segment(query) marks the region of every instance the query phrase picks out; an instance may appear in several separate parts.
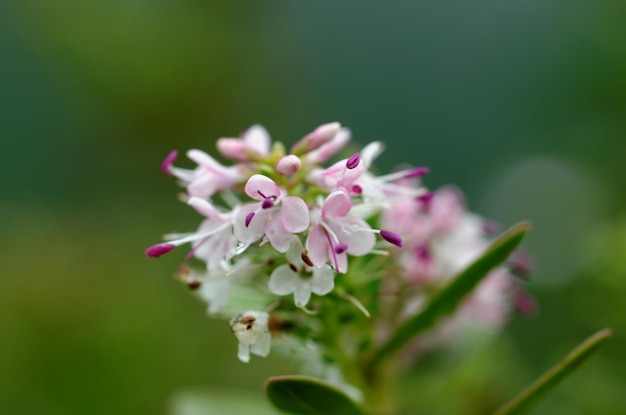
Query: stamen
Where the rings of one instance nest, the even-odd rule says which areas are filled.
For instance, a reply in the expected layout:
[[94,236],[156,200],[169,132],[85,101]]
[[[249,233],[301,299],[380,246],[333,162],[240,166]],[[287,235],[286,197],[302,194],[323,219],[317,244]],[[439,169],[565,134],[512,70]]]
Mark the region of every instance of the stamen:
[[328,230],[323,226],[321,226],[321,228],[324,232],[327,238],[327,239],[330,249],[332,256],[333,265],[336,271],[338,271],[338,262],[332,240]]
[[432,260],[432,256],[429,248],[427,244],[423,244],[419,246],[414,251],[416,258],[423,262],[429,262]]
[[274,203],[272,199],[269,198],[265,198],[262,203],[262,207],[263,209],[267,209],[273,207],[274,205]]
[[301,258],[305,264],[311,267],[315,266],[314,265],[310,259],[308,255],[308,251],[305,249],[301,254]]
[[186,260],[188,260],[193,257],[193,256],[198,249],[206,242],[209,240],[212,235],[208,235],[198,243],[195,247],[191,249],[187,255],[185,257]]
[[249,227],[251,221],[255,215],[255,212],[251,212],[246,216],[245,221],[245,226],[248,227]]
[[358,153],[356,153],[350,157],[347,161],[346,164],[346,168],[351,170],[352,169],[356,168],[360,162],[360,154]]
[[164,160],[161,165],[161,171],[166,175],[171,175],[171,168],[178,155],[178,151],[174,150],[173,151],[169,153],[167,157]]
[[288,264],[291,270],[295,273],[299,272],[298,271],[297,267],[293,264],[290,263]]
[[149,257],[158,257],[169,252],[175,248],[174,244],[167,243],[163,243],[161,244],[153,245],[145,250],[145,254]]
[[359,185],[353,185],[352,190],[352,192],[357,194],[361,194],[363,190],[361,186]]
[[399,247],[402,247],[402,238],[398,235],[392,232],[384,230],[380,230],[380,236],[388,242]]
[[346,251],[348,247],[346,244],[342,243],[339,244],[334,247],[334,252],[337,254],[341,254]]
[[349,301],[359,309],[367,318],[371,318],[371,314],[369,312],[361,302],[353,296],[346,293],[341,293],[340,296],[345,299]]
[[426,192],[416,197],[416,200],[422,204],[422,206],[426,212],[428,212],[430,208],[431,203],[434,197],[435,196],[433,192]]

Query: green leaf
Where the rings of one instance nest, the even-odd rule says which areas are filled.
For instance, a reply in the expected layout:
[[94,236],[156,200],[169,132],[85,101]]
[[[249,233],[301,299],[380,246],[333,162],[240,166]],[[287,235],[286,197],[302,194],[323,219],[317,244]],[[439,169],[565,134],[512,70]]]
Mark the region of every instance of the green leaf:
[[395,352],[414,337],[433,326],[441,317],[451,314],[459,304],[492,269],[504,262],[511,253],[519,244],[528,230],[530,225],[524,222],[514,226],[496,239],[484,253],[463,271],[446,287],[438,293],[432,299],[422,311],[405,322],[380,349],[375,352],[370,363],[370,369]]
[[563,360],[554,366],[511,401],[500,408],[492,415],[507,415],[520,414],[528,409],[542,396],[575,370],[583,362],[592,355],[600,344],[612,335],[611,329],[603,329],[587,339],[570,352]]
[[280,413],[267,403],[261,394],[227,389],[217,388],[199,387],[184,389],[176,393],[172,398],[170,402],[168,414],[173,415],[247,415],[251,414],[258,415],[279,415]]
[[318,415],[363,415],[364,413],[355,402],[344,393],[335,387],[318,379],[305,376],[279,376],[270,378],[266,382],[266,393],[269,399],[276,407],[285,412],[295,414]]

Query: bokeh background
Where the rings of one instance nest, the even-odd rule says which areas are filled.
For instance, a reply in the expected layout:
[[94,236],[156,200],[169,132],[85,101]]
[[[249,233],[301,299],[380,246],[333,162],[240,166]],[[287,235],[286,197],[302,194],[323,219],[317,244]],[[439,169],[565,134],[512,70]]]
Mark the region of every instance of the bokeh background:
[[612,0],[436,1],[205,2],[196,0],[10,1],[0,2],[0,139],[2,143],[0,286],[0,414],[168,414],[177,391],[197,384],[260,393],[264,378],[291,370],[290,363],[275,356],[240,365],[235,356],[236,341],[225,323],[206,318],[203,306],[171,277],[181,258],[176,253],[157,260],[145,260],[143,248],[158,241],[162,232],[194,230],[199,217],[176,200],[177,186],[159,173],[159,163],[171,149],[211,148],[219,136],[234,136],[253,123],[263,123],[275,138],[291,143],[321,123],[338,120],[352,129],[355,141],[385,140],[387,149],[377,162],[382,172],[401,162],[430,166],[429,187],[453,183],[465,190],[470,208],[507,226],[526,218],[535,224],[525,246],[534,253],[538,268],[528,286],[540,304],[540,313],[532,319],[515,316],[506,329],[466,348],[430,358],[406,377],[415,414],[484,414],[509,398],[597,328],[612,327],[616,336],[578,372],[535,409],[534,414],[623,414],[626,383],[626,186],[626,3]]

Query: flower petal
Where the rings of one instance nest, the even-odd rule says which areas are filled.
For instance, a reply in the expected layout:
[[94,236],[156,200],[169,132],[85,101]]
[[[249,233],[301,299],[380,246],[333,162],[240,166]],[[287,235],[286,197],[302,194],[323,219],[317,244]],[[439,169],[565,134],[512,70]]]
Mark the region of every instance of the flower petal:
[[311,280],[312,291],[316,294],[320,295],[324,295],[332,291],[334,287],[334,274],[329,266],[326,265],[322,267],[315,267],[313,270],[313,276]]
[[367,254],[372,250],[375,244],[375,237],[373,233],[369,231],[370,227],[363,219],[350,216],[335,219],[329,218],[327,222],[342,243],[347,244],[347,253],[358,256]]
[[[265,234],[265,230],[269,216],[269,212],[261,209],[258,209],[259,205],[258,203],[252,203],[241,206],[235,218],[234,225],[234,234],[238,241],[249,244],[258,240]],[[248,226],[246,226],[246,219],[249,213],[256,213],[249,222]]]
[[309,259],[317,266],[321,266],[326,264],[329,258],[328,255],[328,243],[326,235],[319,225],[317,226],[313,226],[310,230],[306,242],[306,247]]
[[326,218],[326,216],[335,217],[342,217],[348,214],[352,206],[351,200],[349,196],[346,192],[342,191],[335,191],[328,196],[324,202],[322,208],[322,218]]
[[277,198],[282,194],[278,185],[272,180],[264,175],[254,174],[248,181],[245,186],[245,191],[248,196],[256,200],[263,201],[264,199],[273,197]]
[[311,293],[311,285],[308,280],[304,280],[297,278],[296,282],[296,286],[294,292],[294,298],[296,306],[302,307],[306,305],[310,299]]
[[270,352],[271,340],[271,334],[268,332],[264,332],[258,336],[257,341],[252,344],[250,349],[251,353],[262,357],[266,357]]
[[238,349],[238,357],[241,362],[248,363],[250,360],[250,344],[246,343],[239,342]]
[[273,294],[280,295],[287,295],[293,293],[296,288],[296,281],[298,277],[296,273],[292,270],[288,264],[283,264],[276,268],[275,268],[270,277],[268,288]]
[[197,212],[209,218],[214,219],[221,219],[221,214],[211,203],[204,199],[192,196],[187,202],[189,206],[193,207]]
[[269,134],[266,129],[262,126],[257,124],[252,126],[246,130],[243,134],[242,138],[246,148],[262,156],[268,155],[270,151],[270,146],[271,140]]
[[298,197],[292,196],[288,196],[283,199],[278,218],[285,230],[291,233],[299,233],[305,231],[309,225],[309,212],[305,202]]

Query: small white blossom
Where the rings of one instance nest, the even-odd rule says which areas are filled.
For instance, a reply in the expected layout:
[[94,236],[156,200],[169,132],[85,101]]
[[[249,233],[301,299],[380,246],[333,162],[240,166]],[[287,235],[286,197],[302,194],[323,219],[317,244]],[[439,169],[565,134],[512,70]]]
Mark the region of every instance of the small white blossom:
[[312,292],[318,295],[324,295],[332,291],[334,287],[334,273],[328,265],[319,266],[311,266],[303,261],[304,251],[302,244],[298,238],[294,237],[290,247],[286,254],[289,263],[281,265],[272,272],[269,283],[269,290],[276,295],[283,295],[294,294],[294,299],[297,306],[303,307],[308,303]]
[[247,311],[240,314],[231,320],[231,329],[239,341],[238,352],[238,358],[243,362],[247,363],[250,359],[250,353],[264,357],[269,354],[271,342],[271,335],[268,328],[269,322],[269,314],[265,312],[251,311]]

